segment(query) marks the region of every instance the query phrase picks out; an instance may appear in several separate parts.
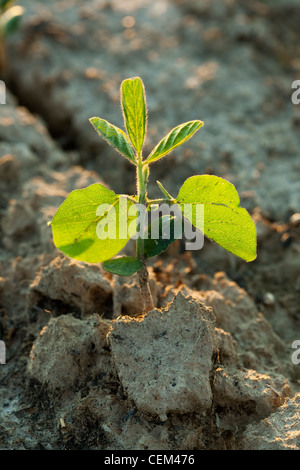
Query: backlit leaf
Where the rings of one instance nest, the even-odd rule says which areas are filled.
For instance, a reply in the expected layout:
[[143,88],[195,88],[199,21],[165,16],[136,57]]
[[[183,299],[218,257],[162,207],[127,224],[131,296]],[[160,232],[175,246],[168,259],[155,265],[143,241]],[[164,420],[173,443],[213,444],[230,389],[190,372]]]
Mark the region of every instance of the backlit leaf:
[[98,117],[93,117],[89,120],[98,133],[111,145],[119,152],[128,159],[131,163],[136,164],[134,152],[133,151],[126,135],[122,130],[106,121]]
[[121,103],[123,111],[126,130],[133,146],[139,154],[141,152],[143,145],[146,131],[147,117],[147,111],[146,106],[144,86],[142,80],[138,77],[124,80],[121,85]]
[[111,273],[123,276],[130,276],[134,274],[142,268],[143,264],[139,259],[131,257],[120,257],[118,258],[112,259],[105,261],[102,265],[104,269]]
[[[189,177],[183,184],[178,194],[177,201],[183,211],[185,203],[195,205],[200,204],[204,204],[204,234],[209,238],[214,241],[227,250],[247,261],[253,261],[256,257],[256,229],[253,221],[246,209],[240,207],[240,202],[238,194],[234,186],[229,182],[217,176],[204,175]],[[187,217],[193,225],[201,230],[203,229],[203,220],[196,220],[194,213],[192,217]]]
[[128,234],[128,225],[136,219],[132,216],[128,217],[128,209],[134,204],[125,197],[117,195],[100,184],[94,184],[86,188],[72,191],[59,208],[56,213],[51,223],[53,231],[53,238],[55,246],[65,254],[70,257],[79,260],[91,263],[95,263],[102,262],[118,254],[128,241],[130,237]]
[[176,127],[165,137],[160,141],[152,151],[146,160],[148,163],[153,162],[162,158],[172,151],[172,150],[181,145],[194,135],[204,124],[202,121],[197,120],[193,121],[187,122]]

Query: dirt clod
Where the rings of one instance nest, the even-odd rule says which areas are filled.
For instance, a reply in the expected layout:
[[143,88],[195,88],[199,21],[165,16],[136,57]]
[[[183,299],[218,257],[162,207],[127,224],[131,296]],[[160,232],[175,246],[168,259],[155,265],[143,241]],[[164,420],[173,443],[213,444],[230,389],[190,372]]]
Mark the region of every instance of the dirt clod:
[[57,318],[54,318],[49,321],[48,325],[43,328],[34,344],[30,354],[30,360],[28,368],[28,372],[31,379],[34,379],[50,392],[68,390],[74,393],[79,389],[85,386],[90,377],[98,374],[105,366],[100,358],[105,357],[106,334],[110,326],[96,315],[91,316],[86,320],[79,320],[70,315],[64,315]]
[[156,416],[165,421],[169,412],[181,414],[206,411],[211,405],[212,399],[210,384],[210,375],[213,365],[213,358],[216,352],[216,344],[213,327],[213,315],[211,310],[190,298],[185,298],[180,292],[168,308],[161,310],[153,310],[143,317],[132,319],[128,317],[120,317],[112,323],[108,338],[111,349],[113,362],[124,390],[129,400],[133,402],[139,411]]

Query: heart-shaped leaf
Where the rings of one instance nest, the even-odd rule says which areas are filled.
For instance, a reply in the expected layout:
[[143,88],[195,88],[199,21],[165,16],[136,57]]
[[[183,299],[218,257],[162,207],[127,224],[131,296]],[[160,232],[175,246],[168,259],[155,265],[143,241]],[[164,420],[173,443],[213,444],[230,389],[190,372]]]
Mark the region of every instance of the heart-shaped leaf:
[[51,223],[53,231],[53,238],[55,246],[64,253],[72,258],[91,263],[95,263],[102,262],[118,254],[128,241],[132,233],[129,236],[129,223],[131,226],[131,232],[135,232],[132,227],[136,216],[128,216],[129,208],[134,204],[125,197],[117,195],[100,184],[94,184],[86,188],[72,191],[57,211]]
[[197,228],[204,231],[205,235],[229,251],[247,261],[253,261],[256,257],[256,229],[253,221],[246,209],[240,207],[240,203],[239,196],[234,186],[229,182],[219,177],[210,175],[199,175],[187,179],[182,186],[177,197],[177,201],[184,213],[184,204],[190,205],[204,204],[204,220],[197,220],[194,210],[192,216],[187,215],[188,220]]

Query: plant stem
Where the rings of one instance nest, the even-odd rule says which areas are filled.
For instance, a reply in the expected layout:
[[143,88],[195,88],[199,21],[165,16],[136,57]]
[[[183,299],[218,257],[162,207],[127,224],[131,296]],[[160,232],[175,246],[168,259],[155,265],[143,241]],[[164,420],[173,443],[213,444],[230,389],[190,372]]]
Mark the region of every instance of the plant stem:
[[6,69],[6,60],[5,47],[3,35],[0,32],[0,74],[3,79],[5,77]]
[[169,200],[171,199],[163,198],[158,198],[160,199],[147,200],[147,206],[151,205],[152,204],[160,204],[164,203],[169,204],[173,204],[175,200],[176,199]]
[[149,277],[146,262],[143,258],[143,261],[142,259],[143,265],[142,269],[138,271],[139,282],[140,286],[141,294],[143,298],[144,306],[144,312],[147,312],[154,309],[154,305],[151,292],[150,290],[149,281]]
[[[151,291],[150,290],[148,273],[147,266],[144,254],[144,239],[140,236],[136,241],[136,254],[137,258],[141,260],[144,266],[138,272],[139,281],[141,293],[143,299],[144,305],[144,311],[146,312],[153,309],[154,307]],[[137,176],[137,182],[138,204],[145,206],[146,202],[147,186],[148,175],[149,173],[148,166],[143,168],[142,156],[138,153]],[[137,229],[139,230],[139,226]]]

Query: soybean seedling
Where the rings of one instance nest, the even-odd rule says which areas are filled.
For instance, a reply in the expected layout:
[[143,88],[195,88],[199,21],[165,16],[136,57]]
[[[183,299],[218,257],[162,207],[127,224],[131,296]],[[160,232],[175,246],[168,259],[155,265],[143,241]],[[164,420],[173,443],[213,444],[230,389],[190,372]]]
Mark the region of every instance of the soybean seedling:
[[[159,214],[156,220],[148,226],[143,224],[153,207],[157,209],[157,204],[166,203],[170,206],[176,205],[193,227],[200,230],[209,238],[230,252],[247,261],[256,259],[256,231],[254,223],[246,209],[241,207],[238,194],[234,186],[226,180],[212,175],[198,175],[188,178],[180,188],[178,195],[174,197],[158,182],[164,199],[148,199],[147,187],[150,166],[192,137],[204,124],[199,120],[186,122],[176,127],[158,143],[145,159],[142,152],[147,128],[147,111],[144,84],[139,77],[123,80],[121,87],[121,102],[126,132],[99,117],[93,117],[89,120],[99,134],[136,168],[137,195],[119,195],[100,184],[94,184],[84,189],[72,191],[57,211],[52,221],[53,237],[56,247],[69,257],[91,263],[103,263],[103,267],[111,273],[128,276],[137,272],[144,304],[144,311],[152,310],[153,304],[148,280],[147,261],[150,257],[158,255],[168,248],[175,240],[174,231],[167,238],[163,232],[163,225],[166,221],[174,228],[177,216],[164,216]],[[136,237],[136,257],[124,256],[114,258],[125,246],[131,237]],[[200,205],[203,209],[204,217],[196,217],[194,209]],[[152,237],[154,225],[158,226],[158,236]],[[184,224],[181,220],[179,233],[182,234]],[[145,212],[141,218],[141,207],[145,207]],[[186,205],[193,210],[183,211]]]
[[6,37],[15,31],[18,27],[22,16],[25,10],[20,6],[13,6],[13,0],[0,0],[0,72],[3,73],[6,71],[6,62],[5,43]]

